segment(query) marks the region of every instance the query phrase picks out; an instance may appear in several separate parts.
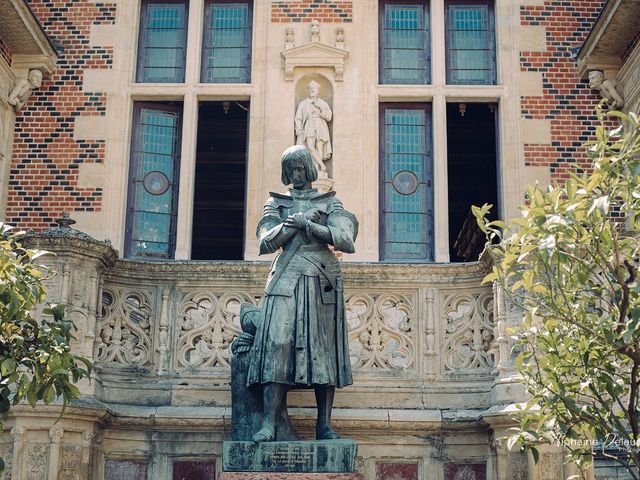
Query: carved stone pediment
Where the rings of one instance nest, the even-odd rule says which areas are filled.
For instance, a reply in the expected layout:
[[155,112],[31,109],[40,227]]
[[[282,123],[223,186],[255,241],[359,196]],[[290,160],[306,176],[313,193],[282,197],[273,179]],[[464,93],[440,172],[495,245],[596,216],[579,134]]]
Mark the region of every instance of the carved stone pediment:
[[285,79],[288,81],[293,81],[293,72],[296,67],[331,67],[335,69],[335,81],[343,81],[344,66],[349,54],[347,50],[317,42],[312,42],[303,45],[287,49],[281,52],[284,63]]

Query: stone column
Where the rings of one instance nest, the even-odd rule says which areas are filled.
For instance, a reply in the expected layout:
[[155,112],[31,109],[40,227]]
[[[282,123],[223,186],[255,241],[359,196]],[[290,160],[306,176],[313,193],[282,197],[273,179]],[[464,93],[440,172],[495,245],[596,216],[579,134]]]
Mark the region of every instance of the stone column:
[[494,334],[495,342],[493,348],[495,360],[495,366],[496,379],[492,389],[492,400],[494,404],[503,404],[507,403],[525,401],[527,397],[524,386],[520,382],[520,377],[515,368],[512,350],[514,344],[507,329],[519,326],[522,321],[522,311],[514,305],[505,294],[504,289],[495,283],[493,289],[494,295]]
[[49,431],[50,443],[49,448],[48,479],[51,480],[56,480],[58,476],[58,472],[60,467],[60,460],[61,442],[64,432],[63,428],[59,426],[53,426]]
[[[76,335],[77,341],[72,344],[74,352],[87,358],[94,363],[94,342],[97,334],[96,329],[97,316],[100,309],[99,286],[103,272],[117,260],[117,253],[108,242],[100,242],[85,234],[70,227],[75,222],[65,213],[62,218],[56,220],[58,226],[37,234],[28,235],[24,241],[25,246],[53,252],[55,256],[41,257],[43,262],[47,262],[54,274],[44,281],[47,294],[47,302],[67,304],[65,314],[74,321],[78,330]],[[78,385],[83,396],[95,395],[100,381],[94,373],[92,382],[84,381]]]
[[11,477],[14,480],[18,480],[21,478],[22,462],[24,450],[24,435],[26,431],[22,425],[18,424],[12,428],[11,433],[14,442]]

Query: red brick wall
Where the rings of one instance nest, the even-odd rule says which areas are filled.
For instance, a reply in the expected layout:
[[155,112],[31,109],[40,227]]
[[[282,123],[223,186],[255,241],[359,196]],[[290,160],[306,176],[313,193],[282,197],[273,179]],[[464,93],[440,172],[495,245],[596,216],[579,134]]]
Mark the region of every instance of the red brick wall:
[[80,188],[77,183],[80,164],[104,161],[104,141],[87,141],[74,139],[73,134],[76,118],[85,115],[105,115],[106,97],[98,92],[86,92],[82,90],[83,70],[89,68],[111,68],[113,53],[111,47],[90,47],[90,29],[93,24],[114,24],[116,8],[114,3],[96,3],[91,0],[75,0],[71,2],[59,0],[30,0],[29,5],[50,38],[65,50],[59,54],[56,72],[52,77],[44,80],[41,88],[33,93],[26,106],[17,114],[10,176],[6,218],[7,222],[36,230],[49,227],[62,211],[97,211],[101,209],[102,188]]
[[310,22],[313,20],[318,20],[322,23],[348,23],[352,22],[352,2],[343,0],[342,1],[320,0],[290,0],[286,1],[276,0],[272,2],[271,13],[271,21],[280,23],[303,22]]
[[2,57],[7,63],[7,64],[11,65],[12,57],[11,51],[1,38],[0,39],[0,57]]
[[575,161],[581,168],[588,167],[581,145],[590,138],[595,128],[595,119],[594,110],[600,99],[598,93],[590,89],[587,82],[579,79],[571,50],[581,45],[597,17],[604,2],[600,0],[565,1],[546,1],[544,6],[521,6],[521,26],[538,26],[546,28],[547,51],[522,51],[520,61],[521,71],[542,72],[543,82],[543,97],[522,97],[521,102],[522,118],[535,119],[546,119],[551,121],[551,144],[526,144],[524,151],[526,165],[549,167],[552,180],[568,177],[567,172],[575,167]]

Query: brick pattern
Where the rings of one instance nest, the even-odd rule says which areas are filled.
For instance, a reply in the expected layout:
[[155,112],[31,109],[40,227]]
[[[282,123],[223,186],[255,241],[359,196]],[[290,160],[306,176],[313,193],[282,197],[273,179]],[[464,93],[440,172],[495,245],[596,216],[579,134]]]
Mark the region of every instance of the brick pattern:
[[6,61],[8,65],[11,65],[12,59],[12,54],[9,48],[4,41],[0,37],[0,57],[1,57]]
[[273,1],[271,9],[271,21],[275,23],[284,23],[299,22],[308,23],[314,20],[318,20],[322,23],[348,23],[352,22],[353,6],[351,1],[311,0],[293,0],[281,1]]
[[543,95],[538,97],[521,97],[521,118],[549,120],[551,125],[551,144],[524,144],[525,165],[544,166],[549,168],[552,181],[568,177],[568,172],[576,169],[587,169],[589,165],[583,153],[582,144],[591,138],[596,126],[594,110],[600,99],[598,93],[589,89],[587,80],[579,80],[571,50],[581,45],[596,19],[603,4],[603,0],[559,1],[545,1],[544,6],[522,6],[521,11],[521,26],[544,27],[546,31],[546,51],[520,51],[521,71],[540,72],[543,78]]
[[105,147],[103,140],[76,140],[73,135],[76,118],[85,115],[105,115],[107,97],[99,92],[83,92],[82,87],[83,69],[112,68],[113,47],[90,46],[90,29],[93,24],[115,24],[115,3],[97,3],[93,0],[29,0],[30,7],[53,42],[62,46],[65,51],[59,55],[56,71],[52,77],[44,80],[40,89],[34,92],[24,108],[17,114],[6,214],[7,222],[36,230],[50,227],[62,211],[100,211],[102,204],[102,188],[79,188],[78,183],[79,166],[84,163],[100,163],[104,161]]

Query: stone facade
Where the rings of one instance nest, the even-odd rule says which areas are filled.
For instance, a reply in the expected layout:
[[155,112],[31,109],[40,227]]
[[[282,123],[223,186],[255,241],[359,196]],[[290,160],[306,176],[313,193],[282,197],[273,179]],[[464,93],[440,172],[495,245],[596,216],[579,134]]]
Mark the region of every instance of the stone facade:
[[[356,254],[343,257],[354,385],[337,393],[334,423],[337,431],[358,441],[357,471],[366,480],[447,480],[451,479],[534,480],[567,478],[576,472],[557,447],[544,450],[537,466],[523,454],[507,451],[500,438],[507,434],[515,402],[525,398],[514,374],[507,328],[519,324],[518,312],[507,308],[500,292],[479,283],[489,267],[486,259],[468,263],[449,263],[447,160],[447,105],[474,103],[497,105],[499,200],[504,218],[517,214],[525,183],[562,179],[574,161],[588,169],[578,147],[593,133],[593,110],[601,96],[588,86],[586,64],[598,66],[621,83],[626,108],[638,108],[640,52],[637,39],[628,38],[618,67],[574,59],[574,49],[587,40],[581,56],[593,51],[588,35],[602,7],[603,1],[495,0],[496,85],[451,85],[446,83],[444,0],[430,0],[431,83],[423,85],[392,85],[379,83],[379,1],[275,0],[252,2],[251,83],[201,83],[200,69],[204,0],[190,0],[184,82],[168,84],[135,82],[140,0],[28,2],[12,0],[2,3],[0,51],[0,191],[7,221],[38,232],[29,238],[30,245],[57,253],[50,263],[56,275],[46,281],[50,300],[68,304],[78,327],[76,349],[96,364],[93,380],[81,386],[84,398],[70,407],[59,422],[57,407],[15,407],[0,440],[0,451],[8,466],[5,479],[126,479],[219,478],[223,440],[229,439],[231,414],[229,380],[230,343],[239,332],[239,304],[259,302],[269,266],[259,258],[253,232],[269,190],[281,191],[278,155],[294,141],[293,116],[310,80],[316,80],[333,111],[331,172],[342,201],[361,220]],[[430,264],[380,262],[380,103],[427,102],[432,111],[435,262]],[[230,106],[249,104],[243,261],[190,261],[199,107],[206,101],[227,101]],[[151,261],[123,259],[134,102],[182,102],[182,115],[175,260]],[[294,424],[304,437],[313,434],[315,413],[310,392],[296,392],[289,399]],[[45,73],[41,88],[32,91],[25,107],[16,113],[7,101],[17,82],[35,68]],[[50,229],[63,211],[70,211],[81,233],[63,226]],[[6,19],[32,19],[5,29]],[[21,41],[26,30],[33,43]]]

